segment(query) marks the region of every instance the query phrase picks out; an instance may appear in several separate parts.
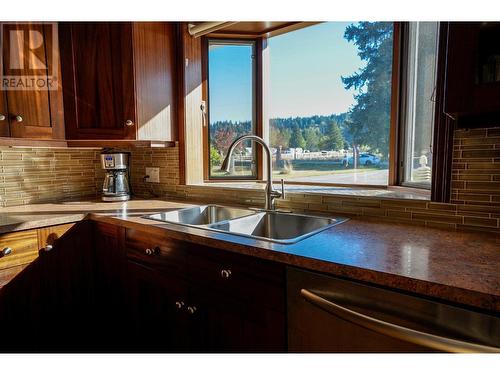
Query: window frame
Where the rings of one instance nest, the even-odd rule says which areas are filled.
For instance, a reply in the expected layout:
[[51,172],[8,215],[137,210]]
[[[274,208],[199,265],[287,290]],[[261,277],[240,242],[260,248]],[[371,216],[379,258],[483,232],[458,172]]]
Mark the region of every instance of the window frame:
[[438,93],[440,81],[440,75],[441,45],[442,41],[441,34],[442,30],[439,21],[437,26],[438,30],[435,67],[435,78],[434,96],[433,123],[431,131],[432,141],[432,150],[431,181],[430,185],[425,183],[406,181],[406,173],[408,168],[407,161],[408,146],[407,142],[408,124],[408,116],[410,112],[407,100],[409,96],[409,53],[410,25],[409,21],[402,24],[401,37],[406,42],[402,44],[401,53],[401,59],[404,63],[400,69],[401,80],[400,103],[399,131],[398,140],[399,148],[398,157],[399,161],[398,166],[398,176],[397,185],[404,187],[423,190],[428,192],[434,189],[434,164],[435,154],[439,149],[434,142],[437,124],[436,117],[439,110],[439,103]]
[[[389,141],[390,153],[388,185],[365,185],[357,184],[285,181],[289,185],[320,186],[366,188],[400,188],[429,193],[429,187],[414,185],[403,184],[404,177],[401,168],[404,162],[405,142],[404,133],[405,127],[406,83],[406,71],[408,62],[405,48],[408,44],[408,22],[393,22],[393,53]],[[263,104],[264,100],[263,85],[262,53],[268,38],[251,36],[238,35],[234,37],[202,37],[202,78],[203,100],[208,104],[208,40],[213,40],[225,42],[255,42],[255,62],[254,101],[255,123],[254,130],[255,134],[261,137],[265,134],[263,112]],[[257,178],[239,177],[235,176],[214,178],[209,176],[208,114],[207,119],[207,126],[203,126],[204,168],[204,179],[205,183],[236,182],[262,182],[264,169],[261,147],[257,147]],[[435,165],[442,155],[440,148],[436,146],[436,135],[441,121],[435,121],[433,132],[433,157],[431,191],[433,196],[442,195],[441,186],[436,186],[435,171]],[[440,30],[438,50],[437,91],[443,80],[441,65],[445,64],[445,56],[446,48],[442,44],[444,40]],[[436,95],[435,118],[440,118],[439,108],[441,108],[442,95]]]
[[262,180],[262,151],[260,147],[254,146],[254,152],[256,163],[256,172],[255,176],[226,176],[216,177],[210,175],[210,116],[209,93],[209,47],[212,42],[229,45],[252,45],[254,60],[252,67],[252,134],[262,136],[262,104],[261,85],[262,79],[261,58],[262,52],[262,38],[220,37],[202,37],[202,97],[205,108],[203,112],[203,172],[204,182],[214,182],[249,181],[254,182]]

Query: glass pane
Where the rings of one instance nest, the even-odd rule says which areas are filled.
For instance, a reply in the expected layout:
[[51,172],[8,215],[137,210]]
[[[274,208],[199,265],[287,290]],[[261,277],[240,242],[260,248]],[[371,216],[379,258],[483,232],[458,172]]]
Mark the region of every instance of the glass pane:
[[220,171],[220,166],[230,145],[237,137],[247,134],[254,134],[254,43],[238,43],[210,41],[209,45],[208,62],[209,110],[210,178],[217,178],[252,178],[256,177],[256,167],[254,147],[251,142],[245,142],[238,147],[233,154],[230,173]]
[[346,184],[388,185],[388,171],[393,37],[393,22],[327,22],[271,38],[268,43],[269,53],[269,89],[267,102],[270,132],[270,142],[274,155],[274,178],[293,182],[312,182]]
[[408,95],[406,118],[406,131],[405,182],[411,184],[430,188],[432,159],[432,132],[434,121],[434,99],[436,80],[436,72],[439,22],[411,22],[409,29]]

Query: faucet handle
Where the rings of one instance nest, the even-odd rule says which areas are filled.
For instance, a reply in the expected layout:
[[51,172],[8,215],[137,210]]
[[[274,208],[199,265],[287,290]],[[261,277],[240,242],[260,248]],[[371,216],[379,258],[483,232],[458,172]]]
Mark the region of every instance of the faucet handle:
[[284,179],[281,179],[281,197],[279,198],[284,199],[285,199],[285,188]]

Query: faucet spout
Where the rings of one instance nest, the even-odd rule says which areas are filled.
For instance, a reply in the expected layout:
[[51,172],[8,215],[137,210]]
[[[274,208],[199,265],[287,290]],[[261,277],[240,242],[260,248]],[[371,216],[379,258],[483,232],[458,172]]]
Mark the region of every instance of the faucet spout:
[[[266,155],[267,176],[266,189],[266,195],[265,206],[266,210],[274,210],[275,208],[274,199],[280,197],[284,195],[284,191],[280,192],[273,189],[272,184],[272,154],[270,149],[266,142],[261,138],[257,136],[253,135],[245,135],[236,139],[230,146],[227,152],[227,154],[221,166],[221,170],[229,172],[230,168],[230,163],[233,152],[237,145],[246,140],[250,140],[261,145]],[[282,190],[284,189],[282,185]]]

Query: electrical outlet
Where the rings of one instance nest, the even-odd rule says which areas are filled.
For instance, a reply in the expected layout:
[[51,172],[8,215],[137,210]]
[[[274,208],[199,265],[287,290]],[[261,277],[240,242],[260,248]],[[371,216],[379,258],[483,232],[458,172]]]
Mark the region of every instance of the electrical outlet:
[[160,182],[159,177],[159,168],[146,168],[146,175],[150,176],[147,179],[146,177],[146,182],[154,183],[158,183]]

